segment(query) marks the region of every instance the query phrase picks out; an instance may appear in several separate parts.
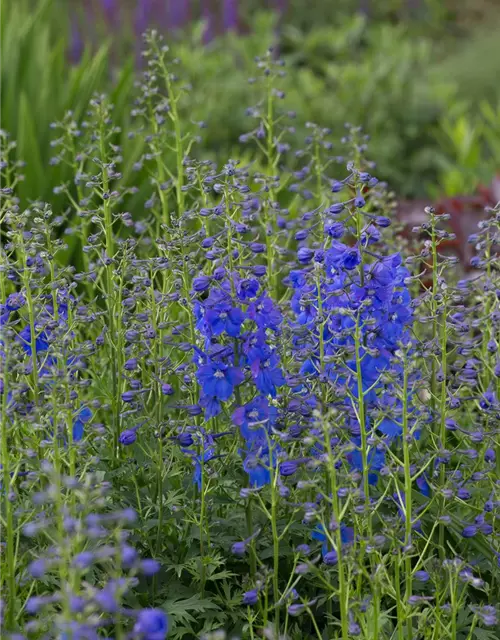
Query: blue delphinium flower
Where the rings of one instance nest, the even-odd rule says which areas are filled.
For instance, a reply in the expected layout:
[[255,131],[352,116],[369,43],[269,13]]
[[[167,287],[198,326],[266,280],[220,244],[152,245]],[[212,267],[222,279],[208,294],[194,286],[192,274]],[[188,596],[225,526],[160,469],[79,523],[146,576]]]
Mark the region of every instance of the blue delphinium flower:
[[205,302],[204,320],[208,331],[208,335],[219,336],[225,332],[232,337],[238,337],[245,318],[243,311],[238,307],[234,306],[229,296],[222,290],[212,289],[208,298]]
[[248,475],[250,487],[260,488],[271,482],[271,463],[275,461],[274,457],[267,446],[263,444],[260,446],[253,446],[246,456],[243,463],[243,467]]
[[[372,485],[376,484],[379,476],[378,473],[385,464],[385,453],[375,447],[371,447],[367,456],[369,467],[368,481]],[[346,457],[352,469],[363,472],[363,460],[361,450],[361,438],[357,437],[352,440],[356,447],[354,450],[349,452]]]
[[218,362],[210,361],[198,369],[196,376],[204,394],[215,398],[222,401],[228,400],[233,395],[234,387],[242,383],[244,379],[244,375],[241,369],[237,367],[231,366]]
[[247,311],[248,317],[254,321],[260,329],[264,329],[268,328],[277,331],[282,321],[282,315],[274,303],[269,296],[263,294],[256,300],[250,303]]
[[274,353],[271,357],[264,361],[256,360],[250,365],[250,369],[257,388],[262,394],[276,397],[277,392],[277,388],[285,384],[285,379],[282,370],[279,365],[279,361],[277,356]]
[[[23,328],[19,334],[19,337],[22,343],[24,349],[27,355],[32,355],[32,348],[31,329],[29,325],[28,325]],[[48,333],[44,330],[38,332],[35,336],[35,349],[37,353],[48,351],[49,346],[48,338],[49,339]]]
[[[313,530],[311,535],[313,539],[322,542],[322,555],[324,559],[327,558],[327,565],[329,563],[328,559],[333,560],[333,555],[328,558],[328,554],[336,550],[332,550],[329,539],[325,533],[324,526],[320,524]],[[348,545],[353,543],[355,537],[353,528],[342,523],[340,526],[341,538],[342,545]],[[336,564],[336,559],[335,562],[331,562],[331,564]],[[332,537],[334,537],[332,533]]]
[[167,635],[169,627],[167,614],[163,611],[159,609],[144,609],[139,612],[134,628],[134,633],[143,640],[164,640]]
[[73,438],[74,442],[79,441],[83,438],[84,432],[84,425],[89,422],[92,416],[92,411],[87,407],[81,407],[76,413],[74,417],[73,424]]
[[258,396],[246,405],[239,407],[233,412],[232,417],[233,422],[240,428],[240,432],[242,436],[247,442],[260,441],[265,441],[266,435],[277,419],[277,409],[269,404],[268,399],[262,396]]

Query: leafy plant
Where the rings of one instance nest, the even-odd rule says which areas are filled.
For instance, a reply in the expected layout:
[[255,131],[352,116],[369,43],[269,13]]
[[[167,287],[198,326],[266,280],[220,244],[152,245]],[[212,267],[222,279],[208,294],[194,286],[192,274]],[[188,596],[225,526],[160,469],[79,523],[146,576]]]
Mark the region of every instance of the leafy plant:
[[494,107],[490,102],[482,101],[477,111],[464,103],[456,105],[455,114],[445,118],[437,132],[440,151],[439,156],[440,172],[438,186],[430,187],[436,196],[444,195],[450,196],[475,194],[480,186],[490,186],[500,169],[500,107]]

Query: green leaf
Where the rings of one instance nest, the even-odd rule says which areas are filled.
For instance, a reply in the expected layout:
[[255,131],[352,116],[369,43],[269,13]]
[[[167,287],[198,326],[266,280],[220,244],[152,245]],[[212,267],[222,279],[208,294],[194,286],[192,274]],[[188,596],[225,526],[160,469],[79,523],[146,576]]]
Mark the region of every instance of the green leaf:
[[25,161],[27,163],[24,170],[25,180],[20,184],[19,193],[23,196],[29,198],[35,199],[43,192],[44,166],[42,160],[41,155],[35,122],[34,109],[36,109],[36,105],[29,101],[25,93],[21,93],[19,107],[18,153],[18,158]]

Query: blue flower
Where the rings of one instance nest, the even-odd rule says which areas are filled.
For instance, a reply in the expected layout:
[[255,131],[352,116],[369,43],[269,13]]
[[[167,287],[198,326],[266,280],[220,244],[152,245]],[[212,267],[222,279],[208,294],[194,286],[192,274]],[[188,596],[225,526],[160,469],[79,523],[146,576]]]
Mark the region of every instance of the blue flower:
[[[368,479],[370,484],[373,485],[377,483],[378,477],[378,473],[385,464],[385,453],[376,448],[370,447],[367,458],[369,468]],[[356,444],[357,448],[347,454],[347,459],[352,469],[363,472],[363,461],[360,448],[361,446],[361,438],[357,437],[352,440],[354,444]]]
[[119,437],[119,443],[125,446],[128,446],[132,444],[136,441],[137,437],[136,430],[134,429],[127,429],[122,432],[121,433]]
[[243,594],[242,603],[243,604],[248,606],[252,606],[258,603],[258,591],[257,589],[253,589],[249,591],[248,591]]
[[254,279],[243,279],[238,282],[236,291],[239,299],[243,301],[254,298],[257,294],[260,285],[258,281]]
[[278,365],[278,358],[274,355],[264,362],[260,361],[257,361],[252,364],[250,368],[258,390],[265,395],[269,395],[274,398],[277,393],[277,387],[284,385],[286,381],[285,380],[281,369]]
[[304,265],[310,263],[314,255],[314,250],[311,249],[307,247],[302,247],[297,251],[297,256],[299,263],[304,264]]
[[237,307],[233,307],[230,302],[219,302],[212,307],[206,309],[204,318],[211,332],[215,336],[220,335],[225,332],[232,337],[237,337],[240,333],[241,327],[245,318],[242,310]]
[[202,488],[202,471],[203,465],[211,460],[215,457],[215,451],[213,447],[207,447],[201,456],[194,457],[195,469],[193,476],[193,482],[197,485],[200,492]]
[[196,292],[202,292],[206,290],[210,285],[210,277],[209,277],[205,275],[202,275],[195,278],[194,277],[193,284],[193,291]]
[[248,317],[254,321],[260,329],[270,328],[274,331],[277,331],[282,321],[282,315],[269,296],[262,294],[256,301],[251,303],[248,308]]
[[424,474],[417,476],[416,482],[417,486],[422,494],[426,497],[430,497],[431,492],[431,488],[428,482],[425,474]]
[[26,299],[24,295],[20,292],[15,292],[17,293],[10,294],[7,298],[5,303],[5,307],[9,312],[18,310],[20,308],[26,303]]
[[[23,347],[23,348],[27,355],[32,355],[31,331],[31,327],[27,324],[19,334]],[[48,350],[49,346],[47,331],[43,330],[35,336],[35,349],[37,353],[40,353]]]
[[244,355],[243,360],[244,364],[252,365],[253,363],[267,360],[271,356],[272,352],[269,346],[266,342],[266,335],[264,330],[259,329],[256,333],[246,333],[243,339],[241,348]]
[[240,384],[244,379],[244,374],[240,368],[226,365],[222,363],[210,362],[199,368],[195,375],[202,388],[203,394],[224,401],[228,400],[233,394],[234,387]]
[[240,433],[246,442],[265,441],[266,435],[269,431],[269,428],[273,425],[277,417],[277,411],[275,407],[270,407],[268,401],[265,397],[258,396],[249,403],[241,407],[239,407],[233,412],[232,417],[233,422],[240,428]]
[[[326,536],[324,527],[321,523],[313,530],[311,535],[313,539],[322,542],[322,553],[323,559],[326,564],[336,564],[338,555],[336,550],[332,550],[328,537]],[[340,526],[341,540],[341,545],[348,545],[353,543],[354,539],[354,529],[342,523]],[[332,538],[335,538],[332,533]]]
[[342,269],[351,270],[360,264],[361,259],[359,251],[356,247],[350,247],[340,242],[334,241],[333,240],[331,248],[325,253],[325,262],[328,275],[335,275],[337,269]]
[[159,609],[144,609],[139,612],[136,623],[134,626],[134,632],[143,640],[164,640],[166,637],[169,629],[168,620],[166,613]]
[[84,425],[91,419],[92,415],[91,410],[87,407],[83,407],[78,410],[74,417],[73,424],[73,441],[79,441],[83,438],[84,432]]
[[345,231],[345,228],[343,223],[331,220],[327,220],[325,224],[325,231],[331,238],[338,239],[342,237]]
[[201,395],[199,401],[199,405],[205,409],[205,419],[208,420],[220,414],[222,410],[222,407],[218,398],[214,396],[205,395]]
[[249,485],[255,488],[260,488],[265,485],[270,483],[271,477],[269,465],[269,455],[267,447],[255,452],[250,452],[245,459],[242,466],[249,476]]
[[378,430],[386,436],[389,440],[401,436],[402,432],[402,428],[400,424],[393,419],[386,417],[380,423],[377,427]]

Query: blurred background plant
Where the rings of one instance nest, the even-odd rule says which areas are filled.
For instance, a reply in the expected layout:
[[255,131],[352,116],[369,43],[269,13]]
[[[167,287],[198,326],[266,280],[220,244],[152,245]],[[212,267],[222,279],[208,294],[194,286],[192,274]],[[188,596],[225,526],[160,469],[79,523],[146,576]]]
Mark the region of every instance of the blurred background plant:
[[[250,1],[225,0],[204,2],[144,0],[117,3],[112,0],[87,0],[77,3],[58,0],[19,0],[4,3],[1,30],[1,125],[17,140],[19,158],[26,160],[26,179],[19,193],[23,199],[46,198],[66,177],[63,165],[48,167],[51,155],[49,125],[71,110],[77,123],[83,119],[91,96],[96,92],[108,92],[115,107],[114,118],[123,131],[129,130],[130,116],[127,106],[135,94],[135,70],[140,64],[140,33],[153,23],[176,42],[176,50],[193,85],[187,108],[191,122],[207,121],[209,134],[203,137],[204,151],[214,157],[228,157],[244,127],[245,108],[253,102],[253,89],[247,80],[254,56],[270,45],[278,46],[289,68],[284,87],[289,105],[298,113],[296,126],[300,131],[308,121],[321,121],[341,135],[346,121],[361,125],[371,137],[370,147],[378,162],[377,174],[392,185],[397,194],[404,198],[473,193],[479,184],[487,182],[499,167],[498,72],[500,67],[499,2],[437,2],[433,0],[344,0],[332,10],[330,2],[305,3],[298,0]],[[149,177],[127,165],[123,170],[140,190]],[[125,154],[129,160],[140,156],[140,142],[123,140],[122,144],[136,145],[135,152]]]
[[444,117],[437,131],[437,137],[441,151],[441,168],[437,185],[429,185],[429,192],[437,196],[441,195],[452,196],[474,193],[481,186],[490,185],[499,172],[500,164],[500,102],[496,105],[484,99],[474,110],[468,104],[458,103],[454,112]]

